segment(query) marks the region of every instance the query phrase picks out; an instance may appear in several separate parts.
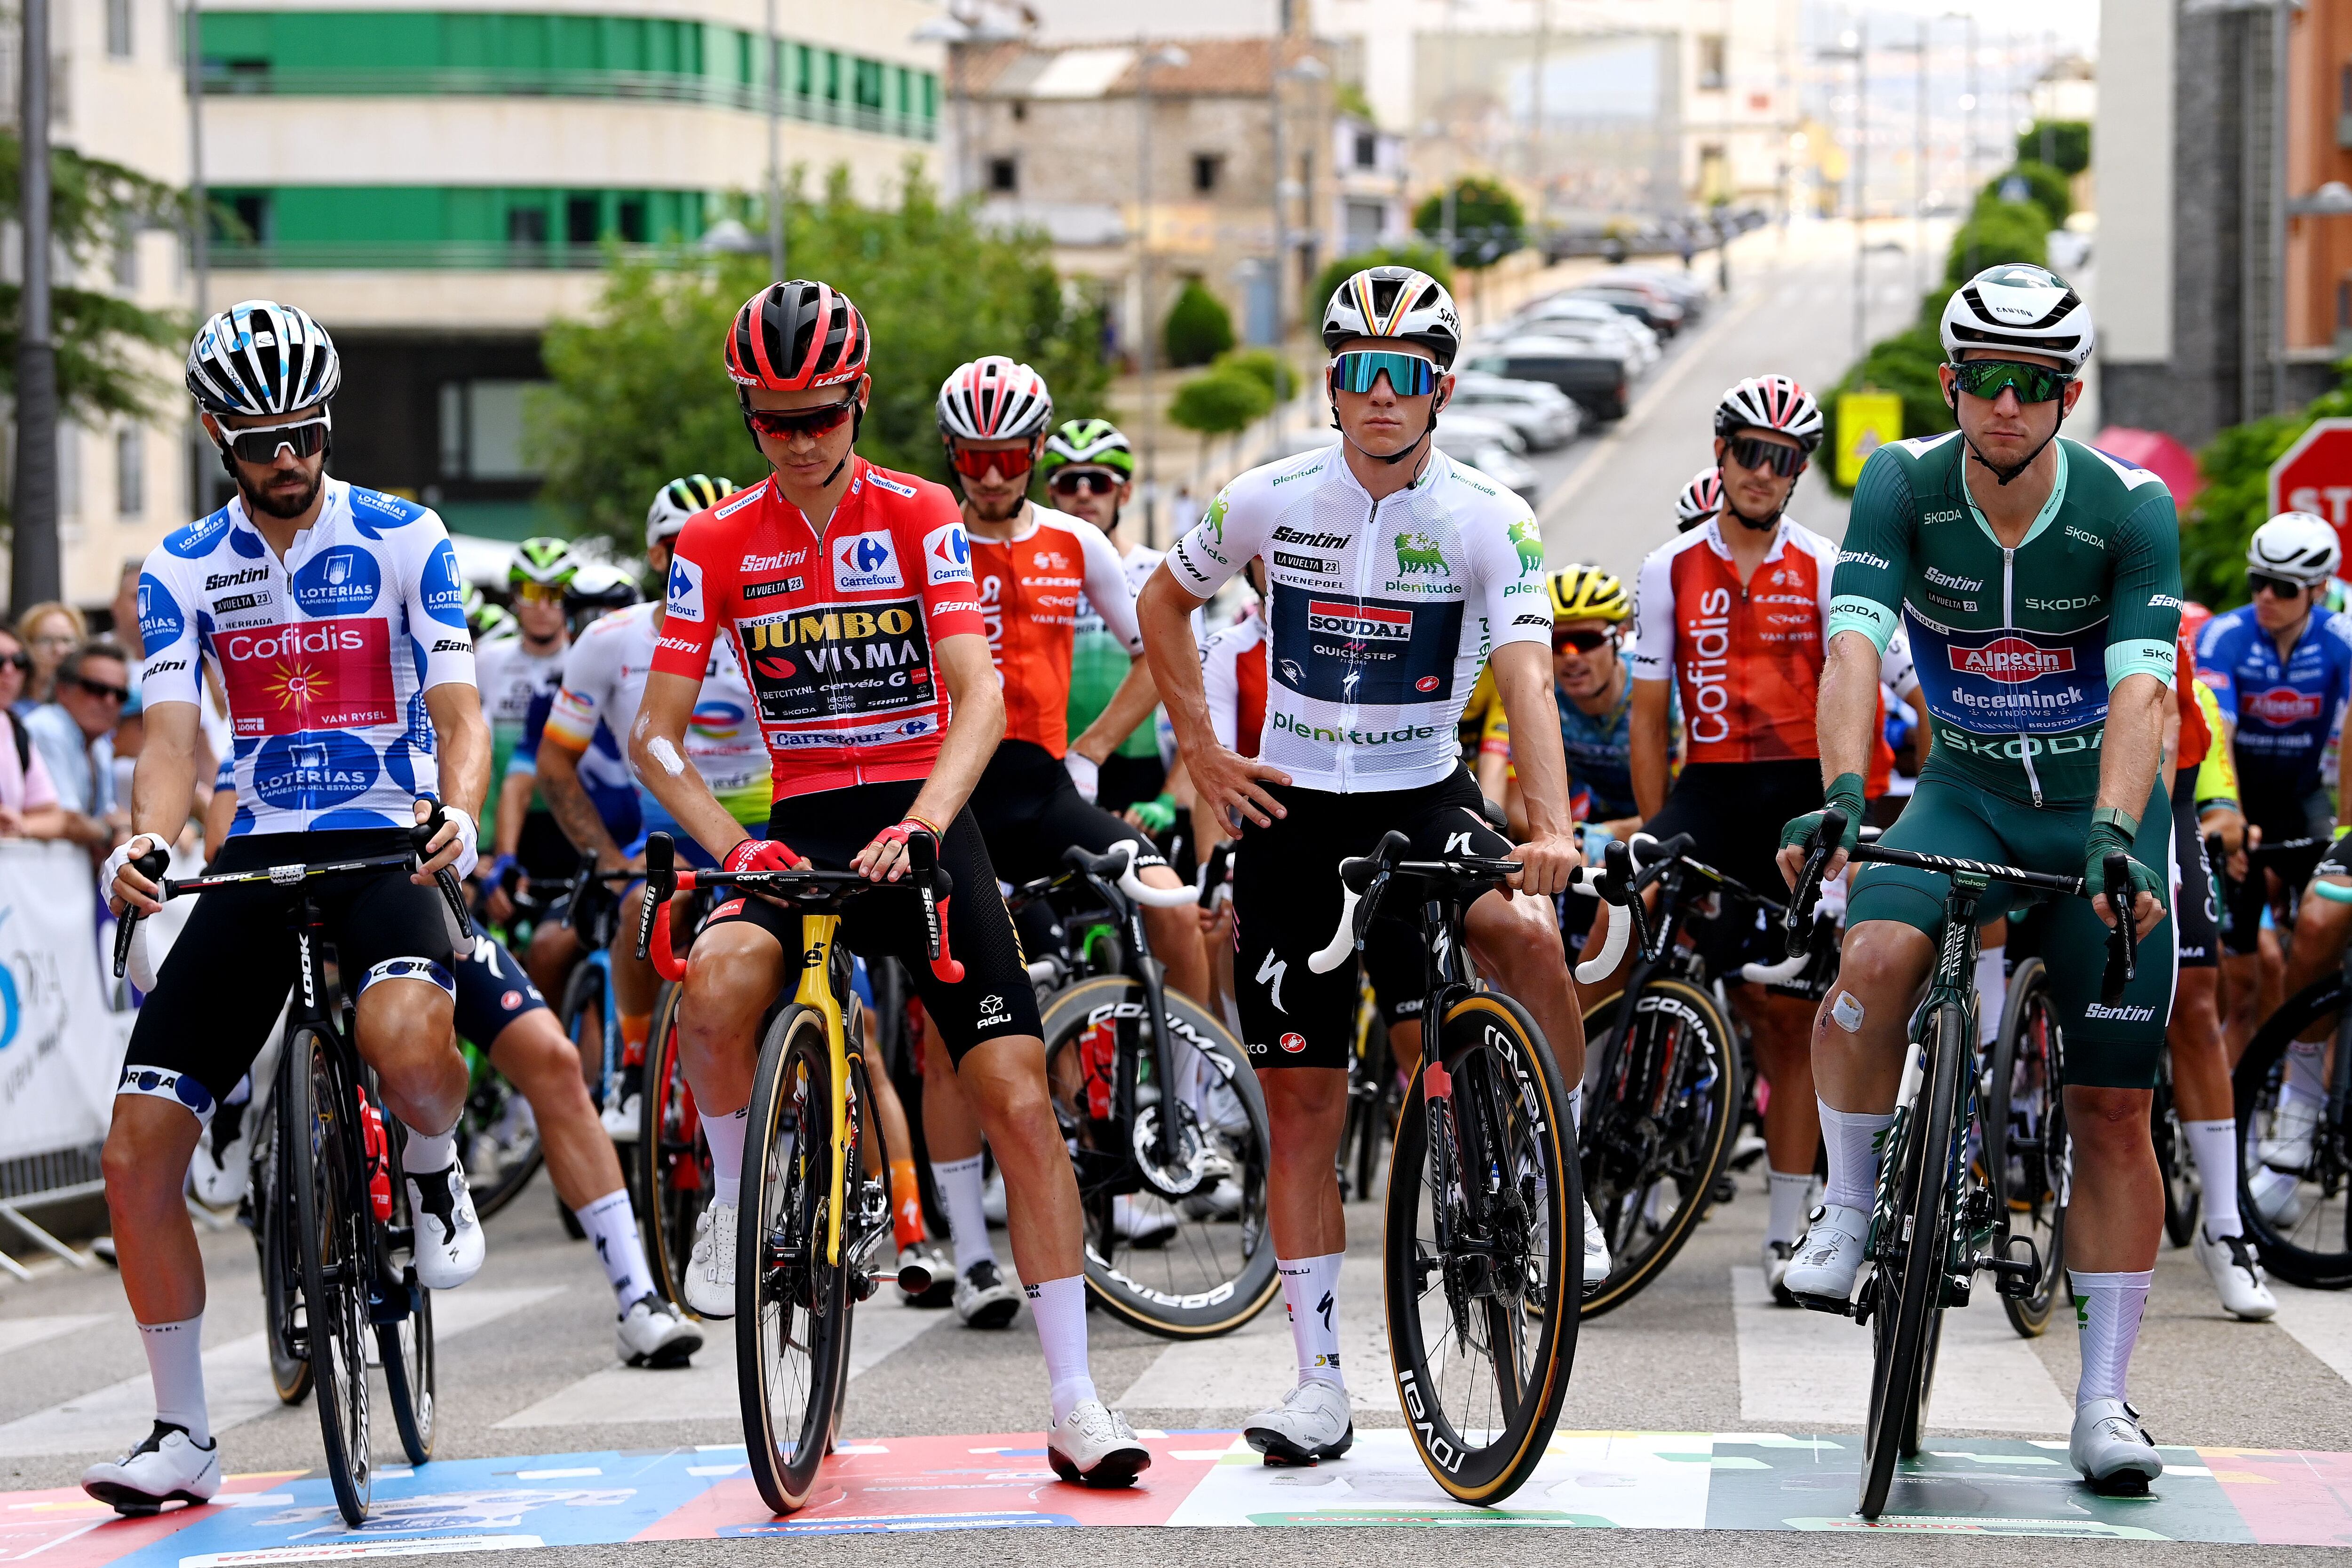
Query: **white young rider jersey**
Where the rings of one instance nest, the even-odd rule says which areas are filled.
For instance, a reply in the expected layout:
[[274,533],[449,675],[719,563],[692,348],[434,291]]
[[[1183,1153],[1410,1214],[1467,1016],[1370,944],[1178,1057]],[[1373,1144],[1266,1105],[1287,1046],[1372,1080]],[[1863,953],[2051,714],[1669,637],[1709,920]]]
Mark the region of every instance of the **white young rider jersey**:
[[521,738],[528,725],[533,699],[553,691],[560,683],[568,649],[562,642],[544,653],[532,653],[519,635],[509,633],[483,641],[476,650],[476,674],[485,717],[492,733],[494,747],[494,776],[503,776],[503,763]]
[[[640,603],[609,613],[583,629],[564,661],[561,686],[544,732],[573,751],[587,752],[601,722],[625,743],[642,701],[656,643],[656,603]],[[708,669],[688,728],[685,751],[712,793],[741,822],[765,823],[771,806],[771,762],[730,632],[723,630],[713,639]],[[642,799],[653,799],[641,781],[635,782]]]
[[1906,701],[1921,685],[1907,639],[1899,626],[1891,636],[1881,661],[1881,679],[1897,702]]
[[1205,600],[1255,557],[1265,557],[1269,586],[1265,610],[1272,670],[1261,759],[1283,769],[1298,786],[1343,793],[1412,789],[1443,780],[1461,767],[1455,727],[1477,675],[1495,646],[1517,641],[1549,645],[1551,622],[1539,526],[1523,498],[1434,449],[1412,486],[1376,502],[1353,476],[1337,444],[1254,469],[1231,482],[1164,563],[1180,587]]
[[141,674],[144,704],[197,703],[203,663],[213,664],[226,694],[238,805],[230,834],[413,826],[415,799],[438,794],[435,736],[424,693],[444,683],[473,684],[474,658],[457,559],[439,517],[418,504],[325,478],[320,513],[279,561],[247,516],[241,498],[171,535],[147,558],[139,589],[140,632],[148,655]]

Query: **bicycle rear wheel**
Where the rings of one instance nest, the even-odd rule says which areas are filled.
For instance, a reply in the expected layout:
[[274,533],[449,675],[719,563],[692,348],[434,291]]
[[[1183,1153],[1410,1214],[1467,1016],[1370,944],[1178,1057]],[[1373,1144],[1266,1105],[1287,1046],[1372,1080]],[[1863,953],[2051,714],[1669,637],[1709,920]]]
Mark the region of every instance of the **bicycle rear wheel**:
[[1927,1051],[1927,1077],[1897,1120],[1898,1141],[1893,1141],[1880,1177],[1882,1187],[1892,1182],[1896,1201],[1872,1235],[1879,1267],[1874,1281],[1874,1360],[1859,1512],[1873,1521],[1884,1511],[1898,1459],[1915,1452],[1939,1333],[1944,1274],[1954,1222],[1948,1199],[1957,1146],[1960,1081],[1968,1054],[1966,1011],[1948,1005],[1934,1014],[1925,1040],[1909,1047]]
[[736,1341],[739,1389],[751,1471],[764,1500],[778,1515],[795,1511],[807,1502],[830,1440],[844,1385],[848,1333],[847,1249],[855,1231],[852,1215],[841,1215],[843,1255],[839,1263],[827,1260],[827,1221],[846,1194],[831,1144],[831,1108],[842,1090],[835,1082],[824,1017],[812,1008],[793,1003],[777,1017],[763,1041],[750,1106],[736,1263]]
[[1566,1128],[1566,1090],[1539,1031],[1519,1005],[1496,993],[1479,993],[1454,1005],[1438,1032],[1440,1071],[1417,1072],[1400,1120],[1388,1190],[1383,1268],[1387,1322],[1399,1394],[1415,1447],[1436,1482],[1458,1501],[1492,1506],[1513,1495],[1544,1455],[1572,1369],[1579,1313],[1560,1307],[1579,1301],[1581,1267],[1581,1197],[1578,1165]]
[[[1175,1084],[1139,1083],[1134,1123],[1119,1120],[1115,1074],[1126,1061],[1149,1073],[1150,1023],[1145,988],[1129,976],[1105,976],[1078,982],[1050,998],[1044,1018],[1048,1081],[1058,1123],[1072,1150],[1085,1230],[1084,1269],[1090,1297],[1118,1320],[1162,1338],[1183,1340],[1218,1336],[1246,1323],[1279,1295],[1280,1285],[1266,1215],[1270,1137],[1262,1089],[1241,1048],[1214,1019],[1180,994],[1165,992]],[[1146,1169],[1161,1115],[1176,1117],[1176,1163],[1159,1172]]]
[[1584,1192],[1609,1239],[1612,1269],[1583,1301],[1583,1316],[1599,1316],[1633,1298],[1663,1271],[1705,1217],[1735,1140],[1742,1099],[1742,1076],[1736,1033],[1710,992],[1682,979],[1661,977],[1646,982],[1633,999],[1629,1027],[1594,1041],[1600,1069],[1584,1099],[1579,1138]]
[[2200,1207],[2200,1186],[2179,1118],[2174,1092],[2168,1050],[2161,1060],[2151,1108],[2151,1138],[2165,1186],[2165,1232],[2174,1247],[2186,1247],[2193,1238]]
[[486,1046],[478,1046],[457,1141],[478,1219],[486,1221],[513,1201],[528,1186],[544,1160],[541,1138],[530,1103],[488,1061]]
[[637,1190],[646,1195],[637,1210],[647,1261],[662,1296],[681,1312],[693,1315],[685,1303],[682,1282],[691,1257],[696,1223],[711,1190],[709,1155],[690,1086],[687,1083],[677,1036],[677,1012],[683,988],[666,982],[656,998],[640,1100],[640,1132],[635,1156],[638,1166]]
[[265,1310],[265,1333],[274,1389],[283,1405],[299,1405],[311,1388],[291,1172],[292,1122],[281,1075],[280,1090],[260,1113],[251,1145],[249,1186]]
[[2327,1030],[2338,1054],[2349,1049],[2340,1014],[2347,1000],[2340,976],[2328,976],[2291,998],[2257,1032],[2232,1075],[2241,1164],[2240,1210],[2246,1233],[2259,1247],[2263,1266],[2284,1281],[2308,1289],[2337,1290],[2352,1286],[2352,1143],[2344,1125],[2327,1124],[2324,1113],[2311,1134],[2305,1163],[2290,1166],[2290,1152],[2273,1145],[2266,1160],[2262,1145],[2279,1136],[2279,1103],[2291,1041],[2315,1029]]
[[2005,1217],[2008,1235],[2030,1237],[2042,1265],[2042,1278],[2024,1296],[2001,1295],[2003,1309],[2017,1333],[2036,1338],[2045,1331],[2064,1289],[2064,1229],[2071,1188],[2071,1146],[2063,1096],[2062,1032],[2056,1019],[2044,966],[2038,956],[2021,963],[2011,976],[2000,1030],[1995,1045],[1984,1117],[1988,1176],[1999,1217]]
[[340,1512],[354,1529],[367,1519],[372,1491],[370,1394],[366,1348],[370,1324],[367,1256],[362,1239],[368,1197],[359,1174],[361,1134],[355,1122],[352,1086],[342,1081],[331,1043],[307,1028],[289,1041],[293,1068],[288,1074],[298,1250],[309,1324],[308,1345],[329,1477]]

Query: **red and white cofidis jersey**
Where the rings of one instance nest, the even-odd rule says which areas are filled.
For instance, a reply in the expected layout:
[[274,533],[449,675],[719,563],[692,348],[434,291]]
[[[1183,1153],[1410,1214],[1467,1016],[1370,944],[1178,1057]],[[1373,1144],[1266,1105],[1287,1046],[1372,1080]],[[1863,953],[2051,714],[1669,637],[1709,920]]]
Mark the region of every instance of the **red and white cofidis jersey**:
[[1142,645],[1126,566],[1102,531],[1084,519],[1028,505],[1009,538],[969,536],[971,574],[1007,709],[1005,739],[1033,742],[1058,759],[1066,753],[1073,645],[1081,597],[1129,655],[1140,653]]
[[710,646],[719,632],[731,630],[772,760],[774,800],[869,782],[924,778],[934,765],[949,715],[949,699],[936,674],[935,645],[946,636],[983,633],[959,508],[949,491],[936,484],[877,467],[858,458],[848,488],[820,538],[799,509],[776,493],[773,476],[690,518],[675,545],[665,618],[652,664],[655,671],[704,681]]
[[1213,730],[1219,743],[1244,758],[1259,756],[1267,700],[1269,653],[1264,618],[1253,612],[1212,634],[1202,647],[1203,684]]
[[1769,550],[1747,584],[1741,584],[1717,518],[1678,537],[1650,554],[1640,570],[1636,598],[1637,634],[1630,669],[1634,678],[1676,682],[1685,727],[1687,764],[1817,758],[1816,694],[1822,666],[1836,546],[1784,517],[1777,526]]
[[434,730],[424,693],[445,683],[474,683],[474,652],[463,606],[464,584],[443,523],[430,508],[326,477],[320,513],[278,559],[247,515],[241,498],[168,536],[146,559],[138,591],[144,704],[201,703],[203,663],[215,664],[227,699],[237,805],[231,835],[413,826],[413,800],[438,793]]

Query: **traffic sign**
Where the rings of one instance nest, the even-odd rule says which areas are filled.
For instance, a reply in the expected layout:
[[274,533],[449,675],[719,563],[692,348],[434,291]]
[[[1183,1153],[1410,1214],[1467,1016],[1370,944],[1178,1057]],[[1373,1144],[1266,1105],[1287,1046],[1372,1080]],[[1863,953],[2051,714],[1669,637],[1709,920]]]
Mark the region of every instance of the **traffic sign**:
[[2269,503],[2271,514],[2292,510],[2308,511],[2330,522],[2352,555],[2352,418],[2332,417],[2316,420],[2269,469]]
[[1858,391],[1843,393],[1838,399],[1836,470],[1839,486],[1850,489],[1857,483],[1865,462],[1880,445],[1901,439],[1902,403],[1899,394],[1872,391]]

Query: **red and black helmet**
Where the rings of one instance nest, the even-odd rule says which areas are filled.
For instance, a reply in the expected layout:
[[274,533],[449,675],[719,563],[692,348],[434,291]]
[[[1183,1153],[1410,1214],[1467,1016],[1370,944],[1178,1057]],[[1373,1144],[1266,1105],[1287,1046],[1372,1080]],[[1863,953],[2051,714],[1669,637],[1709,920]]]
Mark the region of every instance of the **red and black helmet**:
[[739,387],[786,392],[852,382],[867,371],[871,337],[860,312],[845,294],[820,281],[793,280],[771,285],[747,301],[737,313],[726,341],[727,371]]

